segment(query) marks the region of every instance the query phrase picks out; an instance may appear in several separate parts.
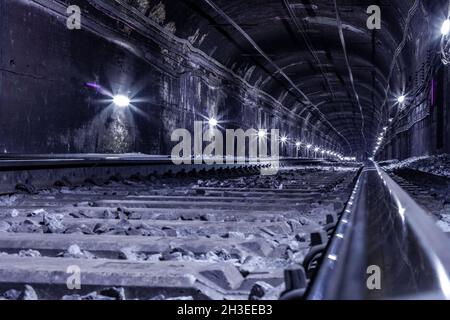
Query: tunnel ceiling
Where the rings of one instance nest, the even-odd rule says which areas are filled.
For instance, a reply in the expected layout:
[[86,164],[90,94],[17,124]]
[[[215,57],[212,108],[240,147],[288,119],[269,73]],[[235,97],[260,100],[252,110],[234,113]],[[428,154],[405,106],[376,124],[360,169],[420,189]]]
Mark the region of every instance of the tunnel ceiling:
[[[313,125],[319,127],[321,132],[332,137],[349,153],[369,152],[375,144],[375,140],[381,126],[387,123],[393,98],[404,91],[413,55],[416,37],[429,26],[431,13],[442,8],[443,1],[430,1],[394,0],[390,1],[298,0],[169,0],[157,1],[127,0],[133,5],[181,38],[189,40],[193,45],[242,77],[250,84],[266,92],[283,103],[287,108],[304,117]],[[369,30],[366,24],[368,18],[367,7],[375,4],[381,8],[382,30]],[[395,60],[395,52],[404,39],[404,46]],[[388,85],[390,90],[386,96]]]

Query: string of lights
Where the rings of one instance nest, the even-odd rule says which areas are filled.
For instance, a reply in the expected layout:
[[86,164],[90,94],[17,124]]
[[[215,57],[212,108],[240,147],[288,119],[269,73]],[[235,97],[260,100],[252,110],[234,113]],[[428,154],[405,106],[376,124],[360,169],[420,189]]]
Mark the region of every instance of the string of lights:
[[[326,155],[336,158],[340,160],[351,159],[353,160],[355,158],[345,158],[342,154],[337,152],[338,151],[329,150],[323,147],[317,146],[310,143],[297,140],[291,140],[296,142],[294,143],[290,143],[291,139],[284,135],[279,138],[279,143],[282,145],[288,145],[295,146],[298,152],[302,147],[308,151],[312,150],[316,153],[314,155],[321,154],[323,158]],[[207,120],[209,127],[214,128],[218,126],[219,122],[216,118],[212,117]],[[269,134],[266,129],[259,129],[257,133],[258,138],[268,138]]]

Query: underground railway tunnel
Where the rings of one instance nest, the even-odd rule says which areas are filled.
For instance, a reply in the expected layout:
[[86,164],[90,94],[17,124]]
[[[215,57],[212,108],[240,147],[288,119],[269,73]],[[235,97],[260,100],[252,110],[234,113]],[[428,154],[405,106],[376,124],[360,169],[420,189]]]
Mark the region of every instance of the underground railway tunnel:
[[450,299],[450,93],[450,37],[449,2],[445,0],[357,1],[329,0],[0,0],[0,300],[333,300]]

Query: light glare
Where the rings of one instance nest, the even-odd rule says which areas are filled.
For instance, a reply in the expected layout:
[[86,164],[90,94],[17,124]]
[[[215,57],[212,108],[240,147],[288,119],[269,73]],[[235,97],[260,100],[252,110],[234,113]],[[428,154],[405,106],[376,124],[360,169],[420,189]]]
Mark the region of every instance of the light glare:
[[218,121],[214,118],[210,118],[208,122],[211,127],[214,127],[218,125]]
[[118,106],[119,107],[125,107],[129,106],[130,102],[130,99],[127,97],[123,95],[115,95],[113,99],[114,104]]
[[449,34],[450,30],[450,20],[448,19],[444,21],[441,28],[441,34],[445,36]]
[[258,136],[259,138],[263,138],[266,137],[266,133],[267,134],[265,130],[261,129],[258,131]]

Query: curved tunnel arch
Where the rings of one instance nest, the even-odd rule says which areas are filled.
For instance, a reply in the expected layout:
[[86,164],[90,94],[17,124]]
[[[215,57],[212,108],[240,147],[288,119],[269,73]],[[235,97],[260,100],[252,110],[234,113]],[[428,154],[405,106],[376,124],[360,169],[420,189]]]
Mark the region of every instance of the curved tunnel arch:
[[[395,0],[380,4],[382,11],[382,30],[369,30],[366,25],[368,16],[366,9],[374,3],[368,0],[350,4],[337,0],[348,55],[351,62],[350,68],[356,83],[353,91],[339,37],[336,13],[332,2],[319,0],[307,1],[250,0],[245,2],[221,0],[183,0],[186,11],[174,10],[174,0],[162,0],[166,7],[166,21],[173,21],[177,27],[176,35],[186,38],[195,46],[238,74],[251,85],[265,92],[299,115],[299,126],[314,127],[314,135],[319,131],[350,152],[349,139],[360,153],[373,143],[380,123],[387,121],[390,109],[380,108],[384,103],[387,86],[391,88],[389,98],[398,92],[403,92],[410,73],[408,67],[414,55],[414,34],[421,30],[415,25],[410,26],[409,37],[405,47],[394,64],[395,70],[391,78],[387,79],[395,51],[403,36],[409,11],[414,1]],[[252,40],[266,55],[269,60],[262,56],[247,39]],[[360,98],[362,113],[351,112],[359,109],[354,91]],[[341,136],[342,127],[353,125],[354,130],[345,130],[345,136]],[[364,118],[364,132],[357,128]],[[430,6],[423,4],[420,9],[425,12]],[[230,21],[239,26],[244,35]],[[317,56],[322,65],[316,65]],[[312,114],[304,120],[300,120],[307,114]],[[361,141],[355,143],[357,135]],[[368,141],[361,140],[364,135]],[[427,23],[427,18],[420,18]],[[346,117],[351,116],[350,122]]]

